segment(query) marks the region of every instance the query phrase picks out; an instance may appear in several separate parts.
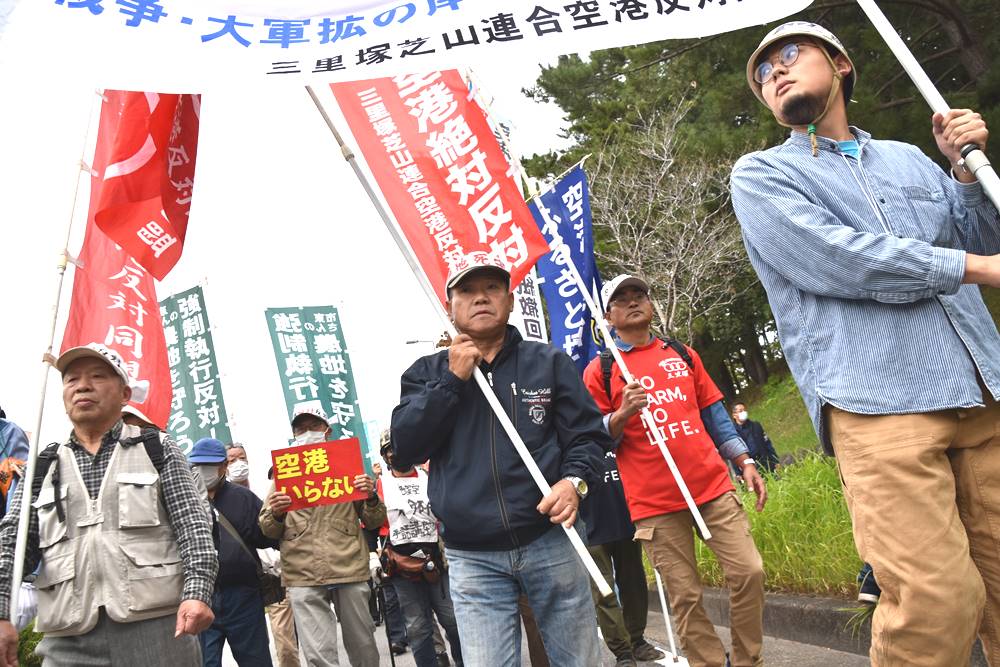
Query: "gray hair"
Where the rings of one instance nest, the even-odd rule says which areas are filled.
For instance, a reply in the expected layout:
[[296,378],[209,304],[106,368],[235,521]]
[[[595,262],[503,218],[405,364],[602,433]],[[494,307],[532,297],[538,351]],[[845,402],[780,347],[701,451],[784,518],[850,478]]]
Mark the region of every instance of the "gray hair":
[[231,442],[233,443],[225,444],[225,448],[227,452],[232,449],[239,448],[243,450],[245,455],[247,450],[244,444],[239,442]]

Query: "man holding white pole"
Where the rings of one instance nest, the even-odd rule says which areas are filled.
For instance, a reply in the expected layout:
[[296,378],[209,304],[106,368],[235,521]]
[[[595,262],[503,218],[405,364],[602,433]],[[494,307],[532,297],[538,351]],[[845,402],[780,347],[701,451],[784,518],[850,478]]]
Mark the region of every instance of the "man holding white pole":
[[[507,323],[513,304],[508,270],[485,253],[471,255],[466,267],[451,274],[447,280],[448,310],[459,334],[448,349],[416,361],[402,376],[401,401],[392,416],[392,440],[396,459],[402,466],[430,459],[429,494],[432,509],[442,524],[451,581],[451,592],[460,631],[465,664],[476,667],[515,666],[520,662],[520,632],[517,603],[519,591],[527,594],[553,665],[588,667],[600,663],[599,649],[587,573],[558,524],[570,526],[576,521],[579,501],[596,475],[600,458],[611,445],[597,410],[581,382],[570,358],[553,346],[525,341]],[[485,399],[470,380],[476,366],[481,369],[552,489],[544,498]]]
[[614,329],[614,342],[636,380],[626,385],[621,369],[609,356],[595,358],[584,372],[584,381],[602,413],[610,435],[618,443],[616,451],[618,467],[635,530],[635,540],[641,544],[649,560],[664,580],[686,658],[693,667],[721,667],[729,664],[726,653],[702,604],[702,591],[694,549],[695,520],[676,484],[666,477],[662,457],[638,413],[648,406],[712,535],[705,542],[719,560],[731,591],[732,666],[757,667],[764,664],[761,656],[763,637],[764,574],[762,561],[750,533],[748,518],[731,482],[724,458],[732,462],[757,497],[756,511],[762,511],[767,499],[766,487],[722,403],[722,396],[694,351],[676,341],[661,340],[651,333],[652,310],[647,283],[635,277],[621,274],[603,285],[602,298],[606,305],[605,318]]
[[846,107],[858,75],[846,49],[833,34],[816,24],[792,21],[769,32],[747,63],[747,79],[754,93],[792,133],[782,146],[744,156],[734,167],[730,184],[749,257],[767,292],[787,359],[827,453],[836,454],[859,553],[872,567],[883,591],[872,622],[872,665],[942,666],[967,664],[977,629],[990,664],[1000,664],[1000,531],[993,517],[1000,506],[1000,336],[976,285],[1000,286],[1000,216],[966,168],[961,151],[971,144],[985,150],[988,132],[982,118],[968,109],[933,114],[930,129],[951,170],[947,174],[912,145],[878,140],[848,123]]

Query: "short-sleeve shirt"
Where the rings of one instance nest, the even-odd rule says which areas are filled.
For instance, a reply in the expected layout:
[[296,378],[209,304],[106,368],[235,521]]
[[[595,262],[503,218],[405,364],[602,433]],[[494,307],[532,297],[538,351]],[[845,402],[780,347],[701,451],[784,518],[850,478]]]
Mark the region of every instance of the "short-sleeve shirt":
[[[699,411],[722,399],[722,395],[705,370],[700,358],[694,350],[688,348],[693,364],[693,369],[671,348],[657,338],[648,344],[621,352],[629,369],[650,396],[649,408],[668,448],[697,505],[706,503],[733,489],[727,469],[701,419]],[[622,440],[616,452],[618,466],[632,520],[685,510],[686,504],[653,437],[646,430],[639,413],[626,422]],[[584,381],[602,413],[611,413],[621,405],[625,382],[615,363],[612,369],[611,400],[607,396],[598,356],[585,370]]]

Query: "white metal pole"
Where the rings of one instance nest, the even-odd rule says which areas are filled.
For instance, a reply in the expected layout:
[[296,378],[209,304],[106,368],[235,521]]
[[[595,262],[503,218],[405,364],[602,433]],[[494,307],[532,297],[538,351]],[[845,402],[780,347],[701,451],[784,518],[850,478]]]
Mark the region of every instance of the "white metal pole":
[[[48,344],[43,357],[43,370],[42,385],[36,427],[32,435],[24,473],[18,487],[21,494],[21,501],[12,574],[9,614],[12,619],[17,612],[20,588],[24,573],[24,560],[26,552],[32,495],[32,491],[40,440],[50,366],[66,269],[69,262],[68,250],[78,198],[80,183],[80,174],[78,174],[72,200],[72,206],[66,230],[66,238],[57,263],[57,284]],[[79,162],[81,172],[90,173],[90,168],[84,163],[94,114],[92,110],[90,115]],[[101,92],[97,90],[97,95],[103,100]]]
[[[699,529],[700,533],[705,540],[711,539],[711,534],[666,444],[661,431],[648,408],[644,406],[641,413],[641,418],[647,430],[653,437]],[[577,285],[600,328],[608,347],[617,363],[626,383],[632,383],[634,379],[613,339],[603,314],[594,301],[589,288],[584,282],[573,260],[568,247],[564,242],[552,249],[554,253],[562,253]],[[552,226],[552,222],[547,209],[539,198],[537,208],[541,212],[547,226]]]
[[[856,0],[891,50],[933,111],[944,114],[951,109],[874,0]],[[1000,210],[1000,178],[979,146],[971,144],[962,148],[962,157],[966,168],[974,174],[982,186],[985,193],[995,206]]]
[[658,571],[654,568],[654,573],[662,612],[664,617],[670,648],[671,655],[673,662],[677,663],[681,660],[677,654],[676,645],[670,618],[670,611],[667,604],[662,580]]
[[[404,237],[382,205],[356,160],[353,152],[345,142],[310,85],[305,87],[341,148],[342,153],[351,166],[393,238],[441,320],[443,326],[454,337],[457,332],[441,306],[437,294],[429,282]],[[509,418],[481,370],[477,367],[473,370],[476,382],[541,492],[547,496],[552,490]],[[601,593],[605,596],[613,593],[576,530],[563,525],[563,529]]]

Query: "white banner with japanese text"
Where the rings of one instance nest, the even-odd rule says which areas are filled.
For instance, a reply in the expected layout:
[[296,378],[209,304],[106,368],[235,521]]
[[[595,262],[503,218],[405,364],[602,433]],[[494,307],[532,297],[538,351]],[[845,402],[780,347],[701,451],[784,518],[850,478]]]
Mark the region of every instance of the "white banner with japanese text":
[[550,56],[671,39],[701,37],[774,21],[806,8],[811,0],[507,0],[503,2],[478,0],[297,0],[34,0],[18,4],[6,32],[11,47],[4,58],[9,66],[31,66],[43,72],[50,65],[99,87],[186,92],[251,80],[293,80],[297,85],[390,76],[404,72],[435,70],[496,60],[534,62]]

